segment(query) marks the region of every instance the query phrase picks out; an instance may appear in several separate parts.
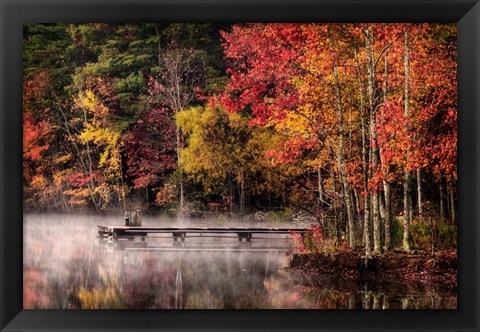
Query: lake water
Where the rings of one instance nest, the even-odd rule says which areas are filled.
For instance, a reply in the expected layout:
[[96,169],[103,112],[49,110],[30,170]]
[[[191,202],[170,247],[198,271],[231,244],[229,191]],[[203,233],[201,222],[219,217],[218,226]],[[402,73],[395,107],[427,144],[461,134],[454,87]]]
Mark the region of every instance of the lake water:
[[[169,235],[149,236],[146,243],[134,241],[115,245],[97,239],[96,225],[123,225],[123,217],[48,215],[31,215],[24,215],[24,308],[67,309],[134,309],[280,309],[284,308],[301,309],[333,309],[430,308],[439,309],[456,308],[457,300],[454,292],[428,288],[422,285],[383,285],[380,289],[377,283],[322,283],[303,273],[288,269],[291,255],[291,238],[282,235],[254,237],[251,243],[239,243],[236,237],[198,238],[187,238],[185,242],[174,242]],[[289,223],[255,223],[196,220],[172,220],[164,218],[143,217],[142,226],[167,227],[171,226],[260,227],[300,227]]]

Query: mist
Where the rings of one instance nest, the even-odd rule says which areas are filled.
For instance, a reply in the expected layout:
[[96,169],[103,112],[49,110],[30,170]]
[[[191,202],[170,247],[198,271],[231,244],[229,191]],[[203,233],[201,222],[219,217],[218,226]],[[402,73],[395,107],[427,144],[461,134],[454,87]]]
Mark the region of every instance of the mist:
[[[287,237],[265,238],[254,240],[248,247],[240,248],[237,239],[232,237],[214,238],[187,238],[184,244],[175,243],[170,235],[148,236],[148,246],[135,248],[135,241],[130,248],[123,244],[118,247],[97,240],[96,225],[123,225],[123,216],[75,216],[46,214],[38,215],[24,215],[24,308],[214,308],[257,307],[274,308],[276,301],[268,291],[270,284],[282,284],[282,292],[295,287],[293,277],[279,270],[288,266],[289,259],[287,255],[290,245]],[[142,226],[208,226],[213,222],[147,217],[142,217]],[[238,222],[227,222],[226,226],[247,226]],[[292,307],[302,307],[302,303],[297,303]],[[264,299],[258,302],[260,296]]]
[[[24,308],[53,309],[249,309],[291,308],[295,309],[318,308],[376,308],[388,303],[389,308],[436,307],[456,306],[456,297],[439,294],[423,294],[412,291],[408,297],[374,291],[367,285],[343,285],[339,291],[338,285],[318,284],[300,272],[288,268],[292,252],[292,241],[288,235],[254,235],[251,243],[239,242],[236,236],[210,237],[187,237],[184,242],[174,242],[170,234],[150,234],[145,242],[111,243],[97,239],[97,225],[121,226],[124,222],[122,216],[27,214],[24,218]],[[143,216],[141,226],[154,227],[186,227],[190,226],[207,227],[300,227],[305,226],[288,222],[220,221]]]

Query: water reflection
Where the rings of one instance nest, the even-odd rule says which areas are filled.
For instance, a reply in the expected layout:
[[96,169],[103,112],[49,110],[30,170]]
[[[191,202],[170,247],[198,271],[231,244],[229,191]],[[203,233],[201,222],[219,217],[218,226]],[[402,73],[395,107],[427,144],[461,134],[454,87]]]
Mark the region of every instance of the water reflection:
[[355,292],[334,290],[334,289],[307,288],[304,296],[311,298],[312,306],[309,308],[316,309],[455,309],[457,304],[456,294],[452,293],[411,294],[405,295],[397,295],[381,293],[376,293],[372,291],[359,291]]
[[[254,239],[251,243],[239,243],[236,238],[193,238],[183,242],[173,242],[170,237],[111,244],[96,240],[96,224],[119,224],[121,218],[73,216],[27,215],[24,220],[24,308],[80,308],[99,309],[110,308],[179,309],[201,308],[220,309],[273,308],[315,308],[319,309],[336,308],[390,309],[403,308],[456,308],[456,295],[436,289],[428,289],[409,286],[360,283],[344,283],[340,281],[312,279],[307,275],[289,270],[288,239],[268,237]],[[146,225],[155,226],[159,221],[146,219]],[[163,221],[162,226],[169,222]]]

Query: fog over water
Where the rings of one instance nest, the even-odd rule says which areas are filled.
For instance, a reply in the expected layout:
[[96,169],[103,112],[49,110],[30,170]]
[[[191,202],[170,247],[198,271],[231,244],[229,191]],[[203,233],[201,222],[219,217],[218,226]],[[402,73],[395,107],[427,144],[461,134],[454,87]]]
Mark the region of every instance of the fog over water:
[[[285,308],[447,308],[456,306],[456,296],[424,290],[397,288],[398,294],[387,294],[377,292],[366,284],[345,287],[321,286],[302,273],[287,269],[291,255],[291,241],[288,235],[254,235],[251,243],[241,242],[234,235],[219,237],[187,237],[185,242],[174,242],[170,234],[159,234],[149,235],[146,242],[130,241],[113,245],[97,238],[97,225],[123,225],[123,217],[65,215],[27,214],[24,218],[24,308],[103,309],[179,309],[202,308],[210,309]],[[141,226],[174,227],[186,226],[205,227],[281,227],[294,228],[306,226],[287,222],[256,222],[205,220],[183,220],[143,216]]]

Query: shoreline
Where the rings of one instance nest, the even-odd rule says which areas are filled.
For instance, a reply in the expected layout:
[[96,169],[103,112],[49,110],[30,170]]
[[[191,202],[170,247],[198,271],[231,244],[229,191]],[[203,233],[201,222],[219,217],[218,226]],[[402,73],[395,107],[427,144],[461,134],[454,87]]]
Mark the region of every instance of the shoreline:
[[320,284],[330,286],[335,289],[347,290],[357,288],[359,284],[368,285],[372,288],[381,292],[388,292],[392,287],[405,289],[406,292],[422,292],[426,289],[433,291],[452,293],[457,291],[457,250],[441,251],[432,256],[428,253],[414,251],[410,253],[391,251],[366,259],[363,251],[357,251],[334,253],[293,254],[289,270],[301,272],[312,286]]

